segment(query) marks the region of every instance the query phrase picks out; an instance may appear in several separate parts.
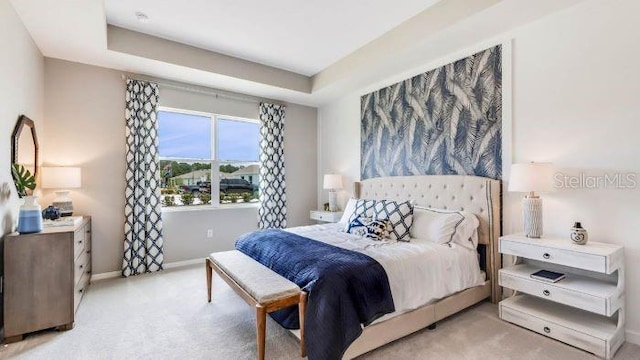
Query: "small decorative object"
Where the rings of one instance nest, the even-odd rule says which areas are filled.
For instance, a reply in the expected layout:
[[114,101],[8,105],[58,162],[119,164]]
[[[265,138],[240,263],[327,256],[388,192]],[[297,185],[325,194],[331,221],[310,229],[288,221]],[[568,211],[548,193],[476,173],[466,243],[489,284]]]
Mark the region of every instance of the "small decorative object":
[[37,202],[37,197],[33,196],[24,196],[24,204],[20,208],[19,214],[18,227],[17,231],[22,234],[31,233],[35,233],[43,231],[43,225],[41,213],[42,210],[40,205]]
[[323,210],[325,211],[329,211],[329,203],[324,203],[323,206]]
[[575,222],[574,226],[572,227],[570,236],[572,241],[576,244],[579,245],[584,245],[587,243],[588,239],[588,234],[586,229],[582,227],[581,223],[579,222]]
[[53,206],[59,207],[62,216],[71,216],[73,213],[73,204],[71,199],[69,196],[70,192],[69,189],[77,188],[81,188],[81,168],[77,167],[42,167],[42,188],[55,189],[56,197],[53,202]]
[[30,196],[35,188],[36,186],[35,177],[24,166],[14,163],[12,166],[12,174],[19,196],[24,199],[24,204],[20,207],[18,223],[18,232],[23,233],[30,233],[41,232],[43,228],[41,213],[41,208],[35,196]]
[[329,190],[329,211],[333,212],[338,211],[337,204],[337,194],[336,190],[342,189],[342,177],[337,174],[324,174],[323,188]]
[[528,164],[512,164],[508,191],[513,192],[524,192],[529,193],[522,200],[524,233],[527,237],[534,238],[539,238],[543,235],[542,216],[542,201],[536,192],[546,192],[553,191],[553,166],[549,164],[531,162]]
[[43,219],[48,220],[56,220],[60,218],[61,214],[60,209],[52,205],[50,205],[42,211],[42,215]]

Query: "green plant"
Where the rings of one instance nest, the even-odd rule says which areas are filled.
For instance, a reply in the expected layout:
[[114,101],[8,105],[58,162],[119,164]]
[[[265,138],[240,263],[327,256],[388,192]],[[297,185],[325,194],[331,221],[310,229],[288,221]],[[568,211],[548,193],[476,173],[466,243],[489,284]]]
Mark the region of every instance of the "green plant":
[[14,180],[19,196],[22,197],[29,195],[29,192],[34,190],[36,186],[36,182],[35,177],[31,174],[29,170],[22,165],[16,164],[12,164],[12,176]]
[[250,201],[252,198],[252,194],[250,193],[243,193],[242,196],[244,202],[246,203],[250,202]]
[[185,193],[181,195],[181,200],[183,205],[192,205],[194,201],[194,196],[190,193]]
[[211,201],[211,195],[207,193],[200,193],[199,197],[198,197],[202,205],[206,205],[210,203]]
[[175,206],[176,204],[173,196],[167,195],[168,196],[164,196],[163,205],[166,206]]

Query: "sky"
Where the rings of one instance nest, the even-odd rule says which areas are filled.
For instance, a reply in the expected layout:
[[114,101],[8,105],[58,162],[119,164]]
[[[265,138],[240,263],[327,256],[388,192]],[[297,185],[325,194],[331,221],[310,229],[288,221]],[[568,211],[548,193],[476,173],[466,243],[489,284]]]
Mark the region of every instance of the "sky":
[[[211,159],[211,122],[210,117],[161,111],[158,114],[159,150],[161,157],[202,159]],[[218,116],[218,148],[219,154],[218,159],[222,161],[258,161],[259,124],[232,120]]]

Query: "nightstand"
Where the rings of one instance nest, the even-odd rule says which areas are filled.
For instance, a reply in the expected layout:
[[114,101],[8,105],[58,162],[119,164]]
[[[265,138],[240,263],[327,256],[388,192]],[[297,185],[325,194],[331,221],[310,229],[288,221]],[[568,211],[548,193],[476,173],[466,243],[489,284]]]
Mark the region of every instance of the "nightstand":
[[[570,239],[554,238],[531,239],[521,235],[508,235],[500,238],[499,247],[500,253],[515,257],[514,264],[499,270],[499,285],[514,290],[514,295],[500,302],[499,307],[500,318],[546,336],[566,343],[610,360],[625,340],[624,330],[625,316],[624,288],[624,249],[620,246],[606,243],[590,242],[585,245],[574,245]],[[566,278],[554,283],[531,278],[531,274],[542,269],[554,271],[566,274]]]
[[313,211],[310,211],[310,219],[325,222],[339,222],[342,216],[343,212],[336,212],[324,211],[317,210]]

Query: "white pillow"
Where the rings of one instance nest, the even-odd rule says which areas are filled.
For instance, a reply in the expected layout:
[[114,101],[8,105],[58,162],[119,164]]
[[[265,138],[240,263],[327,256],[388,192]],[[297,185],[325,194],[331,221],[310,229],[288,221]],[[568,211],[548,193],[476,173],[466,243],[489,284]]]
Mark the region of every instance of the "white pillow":
[[344,211],[343,209],[343,214],[339,222],[339,223],[344,224],[349,224],[351,215],[352,215],[355,209],[357,200],[353,198],[350,198],[345,206]]
[[413,218],[413,223],[410,230],[410,234],[412,238],[425,239],[440,244],[449,244],[454,243],[472,249],[476,249],[478,244],[477,229],[479,225],[479,221],[475,215],[466,211],[454,211],[439,209],[419,207],[414,207]]

